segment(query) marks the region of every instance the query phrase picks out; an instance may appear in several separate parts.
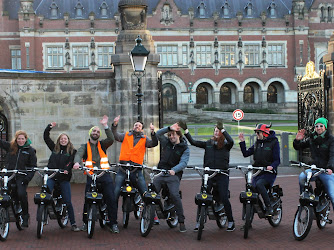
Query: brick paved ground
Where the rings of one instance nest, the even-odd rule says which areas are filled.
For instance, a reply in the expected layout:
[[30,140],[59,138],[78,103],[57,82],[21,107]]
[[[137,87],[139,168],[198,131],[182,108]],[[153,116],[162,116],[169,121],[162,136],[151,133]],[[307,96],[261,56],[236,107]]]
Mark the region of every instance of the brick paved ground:
[[[277,228],[272,228],[266,220],[256,218],[253,223],[253,228],[249,233],[249,239],[243,239],[243,232],[239,230],[242,225],[241,216],[241,206],[238,197],[244,186],[244,179],[240,178],[231,179],[230,184],[232,208],[237,228],[234,232],[227,232],[223,229],[218,229],[215,221],[210,221],[206,224],[201,241],[197,241],[196,234],[193,230],[195,222],[196,207],[194,203],[195,193],[199,190],[200,180],[183,180],[181,186],[183,193],[183,202],[186,219],[187,233],[181,233],[176,229],[170,229],[163,220],[160,226],[155,226],[147,238],[140,237],[139,228],[139,223],[132,214],[128,229],[121,229],[120,234],[115,235],[97,226],[93,239],[88,239],[85,232],[74,233],[70,231],[69,226],[65,229],[60,229],[56,221],[52,220],[45,228],[42,239],[36,239],[36,207],[32,199],[34,193],[39,190],[36,186],[29,188],[29,195],[31,219],[29,228],[19,232],[14,223],[11,223],[9,235],[6,242],[0,242],[0,249],[44,248],[53,249],[69,248],[74,249],[96,249],[100,248],[113,249],[219,249],[275,249],[286,249],[333,248],[331,239],[334,233],[334,225],[328,225],[324,230],[320,231],[314,222],[309,236],[302,242],[295,241],[292,232],[292,223],[298,202],[298,188],[296,176],[288,177],[279,177],[276,182],[282,186],[284,191],[283,204],[283,219],[281,225]],[[84,184],[72,184],[73,203],[78,224],[81,227],[81,212],[83,201]]]

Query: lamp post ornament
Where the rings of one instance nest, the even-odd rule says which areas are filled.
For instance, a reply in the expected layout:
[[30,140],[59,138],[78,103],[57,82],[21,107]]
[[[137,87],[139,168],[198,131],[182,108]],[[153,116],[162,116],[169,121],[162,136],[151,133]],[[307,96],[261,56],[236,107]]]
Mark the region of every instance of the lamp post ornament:
[[142,121],[142,109],[141,102],[142,104],[142,99],[141,99],[143,95],[141,87],[142,87],[141,80],[145,73],[145,68],[148,56],[150,52],[141,44],[142,40],[139,35],[138,35],[135,46],[130,53],[130,57],[135,76],[137,77],[138,81],[137,88],[137,92],[136,97],[137,95],[138,111],[138,121]]
[[190,95],[189,102],[189,103],[193,103],[192,96],[191,97],[192,89],[192,84],[193,83],[189,82],[189,87],[188,87]]

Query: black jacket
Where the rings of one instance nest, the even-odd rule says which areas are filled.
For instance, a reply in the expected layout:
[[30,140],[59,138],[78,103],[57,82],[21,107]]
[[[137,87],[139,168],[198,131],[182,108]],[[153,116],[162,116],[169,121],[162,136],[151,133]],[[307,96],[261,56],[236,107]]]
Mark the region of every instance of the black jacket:
[[50,137],[50,132],[51,128],[49,123],[44,132],[44,140],[48,147],[52,152],[48,162],[48,168],[55,169],[60,169],[67,170],[69,174],[62,174],[58,173],[55,177],[54,179],[56,180],[63,181],[70,181],[72,174],[72,170],[74,158],[76,151],[72,154],[67,153],[66,151],[66,147],[62,146],[61,145],[60,152],[57,152],[59,153],[54,152],[55,144],[51,138]]
[[293,145],[296,150],[308,148],[310,148],[311,156],[313,161],[312,164],[314,164],[318,167],[323,168],[328,168],[334,170],[334,138],[327,130],[324,135],[322,138],[322,136],[318,136],[316,132],[313,132],[310,136],[310,137],[305,138],[302,140],[294,140]]
[[[30,146],[30,140],[28,140],[26,144],[23,147],[19,148],[15,155],[11,154],[10,147],[10,143],[6,141],[2,140],[0,140],[0,147],[7,151],[8,152],[6,156],[5,163],[7,169],[14,170],[14,169],[21,170],[26,170],[37,166],[37,162],[36,151],[33,147]],[[27,175],[16,175],[16,179],[25,179],[27,183],[28,182],[32,179],[34,175],[34,171],[30,171],[32,172],[27,172]]]
[[204,162],[204,166],[212,168],[219,169],[227,170],[229,167],[230,151],[234,144],[234,142],[230,135],[229,135],[225,130],[223,134],[226,138],[224,146],[220,149],[217,148],[215,141],[211,139],[206,141],[198,141],[194,140],[190,134],[190,133],[185,134],[186,138],[187,138],[191,145],[205,149]]

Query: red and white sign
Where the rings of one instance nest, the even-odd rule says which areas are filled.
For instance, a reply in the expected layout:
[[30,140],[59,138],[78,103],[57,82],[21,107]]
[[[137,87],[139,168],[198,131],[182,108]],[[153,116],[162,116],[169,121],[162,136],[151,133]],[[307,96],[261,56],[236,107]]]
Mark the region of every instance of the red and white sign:
[[244,117],[244,112],[242,110],[238,109],[237,109],[233,111],[233,118],[238,121],[242,120]]

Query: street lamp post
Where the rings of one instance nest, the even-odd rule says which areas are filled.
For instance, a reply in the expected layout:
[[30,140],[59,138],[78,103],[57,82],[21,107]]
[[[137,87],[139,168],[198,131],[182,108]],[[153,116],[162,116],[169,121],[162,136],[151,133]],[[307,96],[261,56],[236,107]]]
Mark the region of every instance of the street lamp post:
[[145,73],[145,68],[148,56],[150,52],[141,44],[142,40],[138,34],[137,40],[136,38],[136,43],[135,47],[131,50],[130,55],[130,57],[135,76],[137,77],[138,83],[137,88],[137,92],[136,97],[137,95],[138,111],[138,121],[142,121],[142,104],[141,106],[142,101],[142,97],[143,95],[141,87],[142,87],[141,80]]
[[193,103],[192,96],[191,95],[192,91],[192,87],[193,87],[191,82],[189,82],[189,86],[188,89],[190,94],[189,103]]

